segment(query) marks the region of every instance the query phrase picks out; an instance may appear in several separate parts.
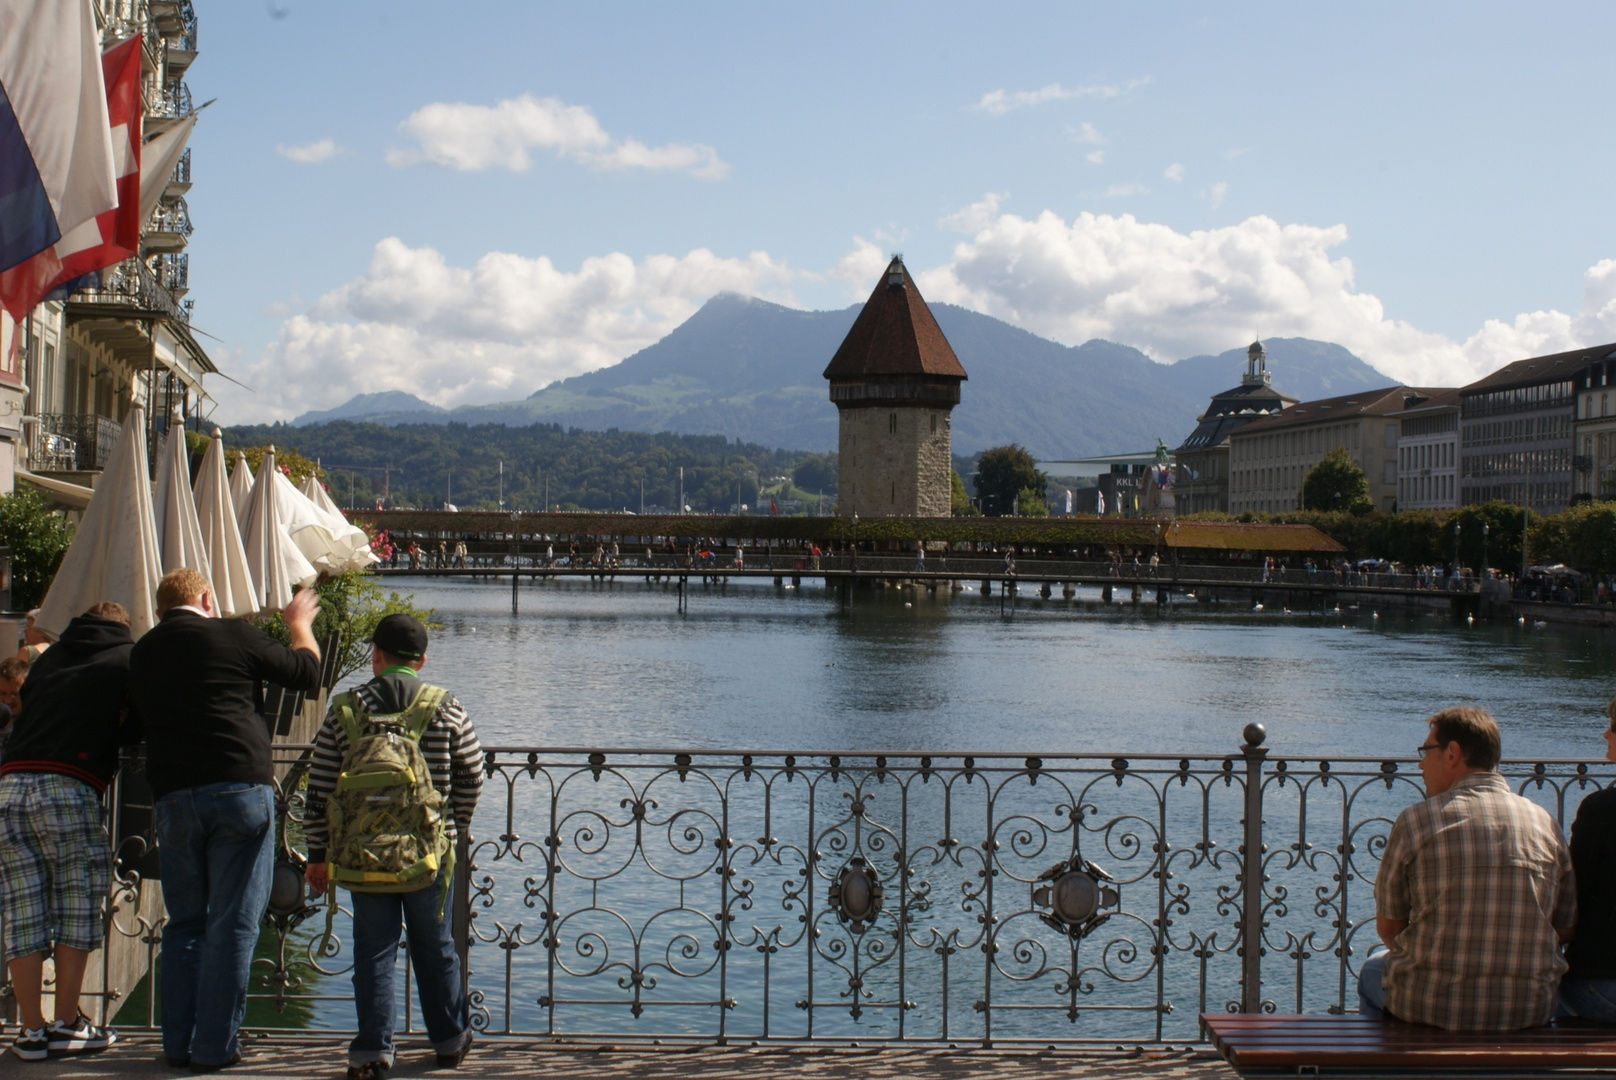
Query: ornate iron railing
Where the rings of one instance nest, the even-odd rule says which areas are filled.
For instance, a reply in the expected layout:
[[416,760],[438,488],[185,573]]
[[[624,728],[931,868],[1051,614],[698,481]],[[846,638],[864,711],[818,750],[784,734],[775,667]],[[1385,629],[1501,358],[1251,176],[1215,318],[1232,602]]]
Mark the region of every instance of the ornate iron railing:
[[[486,750],[484,794],[458,868],[453,915],[479,1031],[499,1036],[717,1041],[826,1040],[1064,1044],[1197,1041],[1200,1011],[1353,1011],[1357,970],[1376,942],[1371,886],[1395,814],[1424,795],[1415,768],[1401,760],[1270,758],[1255,726],[1228,756],[1017,754],[854,754],[494,747]],[[345,914],[330,955],[318,955],[324,908],[300,895],[301,770],[293,768],[281,799],[282,871],[269,918],[274,946],[255,963],[250,994],[307,1027],[349,1029]],[[1605,762],[1506,762],[1510,784],[1567,828],[1583,795],[1616,779]],[[113,931],[158,948],[162,919],[138,908],[140,838],[126,834]],[[286,762],[305,748],[277,747]]]
[[41,414],[35,450],[40,456],[36,461],[36,468],[67,470],[94,471],[104,468],[122,432],[122,425],[106,417],[95,414]]

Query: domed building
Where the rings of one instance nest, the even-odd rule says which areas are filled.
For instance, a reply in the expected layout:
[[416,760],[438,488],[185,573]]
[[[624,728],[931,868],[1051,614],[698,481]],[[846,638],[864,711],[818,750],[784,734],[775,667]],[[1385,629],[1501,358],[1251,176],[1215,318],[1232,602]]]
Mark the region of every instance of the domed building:
[[1177,465],[1176,510],[1180,515],[1206,511],[1229,511],[1229,475],[1230,437],[1233,432],[1251,421],[1267,417],[1298,403],[1298,399],[1283,394],[1273,388],[1266,367],[1266,351],[1260,342],[1253,342],[1247,351],[1247,369],[1239,385],[1214,396],[1207,410],[1197,418],[1198,425],[1173,453]]

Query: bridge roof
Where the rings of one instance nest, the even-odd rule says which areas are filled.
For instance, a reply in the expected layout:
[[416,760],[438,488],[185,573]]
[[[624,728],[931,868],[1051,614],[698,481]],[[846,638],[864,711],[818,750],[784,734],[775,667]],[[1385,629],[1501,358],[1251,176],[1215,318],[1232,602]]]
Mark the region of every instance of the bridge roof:
[[513,534],[531,538],[564,536],[589,541],[644,537],[703,538],[745,538],[755,543],[791,540],[827,544],[858,540],[918,540],[1082,546],[1175,547],[1185,550],[1312,554],[1345,552],[1342,546],[1311,525],[1184,521],[1178,522],[1086,516],[1037,518],[977,517],[923,518],[899,517],[852,520],[842,517],[594,514],[590,513],[507,513],[392,510],[354,512],[352,520],[375,529],[388,529],[435,541],[460,537],[502,540]]
[[868,377],[937,377],[963,380],[968,377],[900,258],[895,256],[822,375],[830,380],[855,380]]

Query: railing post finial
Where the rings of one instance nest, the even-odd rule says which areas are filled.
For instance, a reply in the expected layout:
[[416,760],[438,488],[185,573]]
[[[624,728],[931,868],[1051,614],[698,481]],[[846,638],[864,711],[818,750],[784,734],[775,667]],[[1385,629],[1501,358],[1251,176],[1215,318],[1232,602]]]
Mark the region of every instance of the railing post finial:
[[1263,764],[1269,749],[1261,745],[1266,737],[1266,729],[1261,723],[1253,722],[1244,727],[1242,752],[1246,765],[1244,812],[1242,824],[1241,865],[1241,1012],[1257,1012],[1261,1010],[1261,957],[1263,949],[1263,889],[1265,848],[1263,842]]

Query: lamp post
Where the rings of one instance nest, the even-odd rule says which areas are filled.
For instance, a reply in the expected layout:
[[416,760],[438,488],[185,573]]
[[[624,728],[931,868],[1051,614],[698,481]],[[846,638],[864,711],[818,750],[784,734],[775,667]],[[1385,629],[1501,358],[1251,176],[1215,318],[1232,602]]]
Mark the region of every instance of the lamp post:
[[1456,520],[1453,527],[1454,539],[1454,556],[1453,571],[1454,577],[1456,584],[1460,572],[1459,549],[1460,527],[1460,523]]
[[1488,577],[1488,566],[1489,562],[1488,553],[1490,529],[1490,523],[1484,523],[1483,537],[1484,535],[1483,546],[1482,574],[1483,578]]

